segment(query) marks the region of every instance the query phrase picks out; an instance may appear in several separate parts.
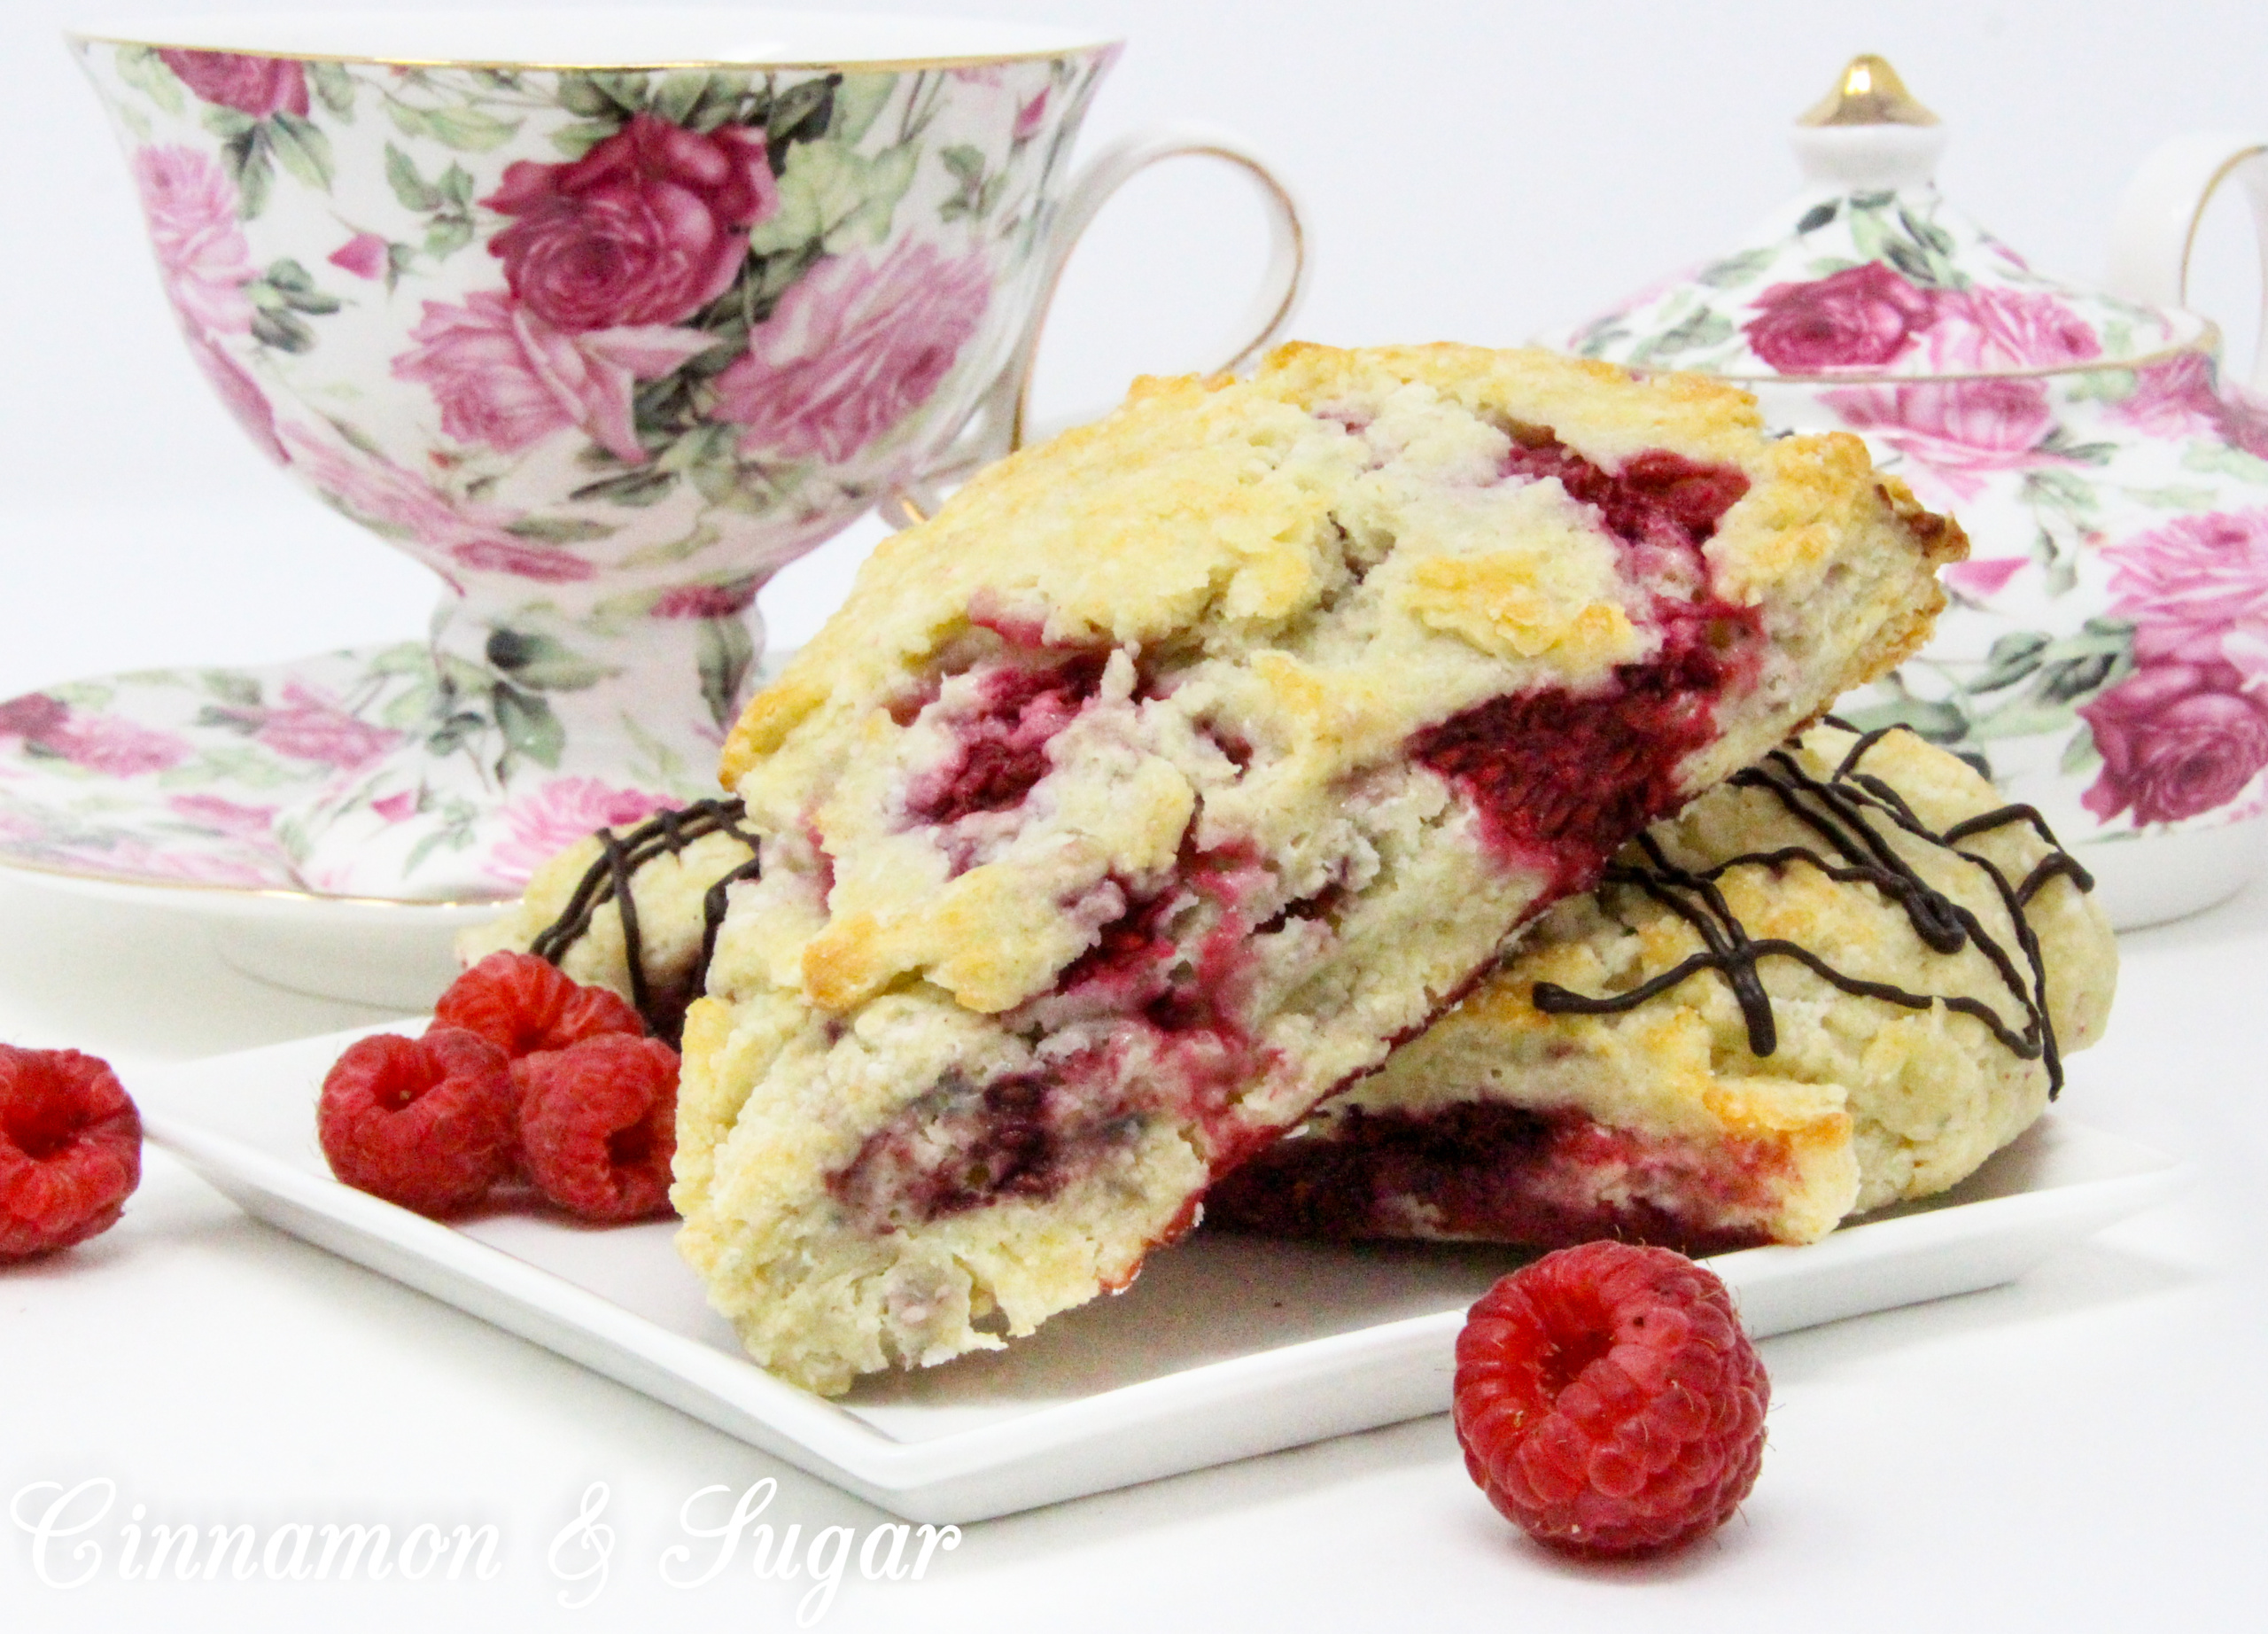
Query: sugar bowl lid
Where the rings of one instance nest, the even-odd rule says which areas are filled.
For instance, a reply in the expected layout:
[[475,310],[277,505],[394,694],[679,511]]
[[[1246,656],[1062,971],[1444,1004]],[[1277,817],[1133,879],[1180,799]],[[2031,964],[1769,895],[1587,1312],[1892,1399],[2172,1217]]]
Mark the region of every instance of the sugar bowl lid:
[[1734,252],[1653,287],[1560,339],[1565,349],[1639,369],[1694,370],[1744,380],[2030,375],[2093,366],[2128,365],[2201,343],[2211,326],[2189,312],[2155,309],[2067,284],[2031,269],[2022,257],[1940,197],[1933,175],[1946,131],[1881,57],[1863,54],[1849,63],[1834,91],[1798,119],[1790,135],[1805,188]]

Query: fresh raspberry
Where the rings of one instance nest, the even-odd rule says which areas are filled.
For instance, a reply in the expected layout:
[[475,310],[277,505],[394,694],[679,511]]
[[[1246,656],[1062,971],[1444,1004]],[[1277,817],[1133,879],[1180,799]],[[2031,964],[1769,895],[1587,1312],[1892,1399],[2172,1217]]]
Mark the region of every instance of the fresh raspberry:
[[0,1045],[0,1264],[85,1241],[114,1224],[140,1178],[142,1127],[138,1111],[107,1063],[74,1050],[38,1051]]
[[344,1183],[429,1216],[448,1215],[478,1202],[511,1168],[517,1111],[508,1059],[501,1048],[476,1033],[460,1028],[435,1027],[419,1039],[382,1034],[359,1040],[347,1048],[325,1078],[318,1109],[318,1139],[335,1174]]
[[625,1222],[668,1211],[680,1060],[678,1053],[658,1040],[606,1034],[516,1062],[524,1091],[521,1109],[522,1155],[530,1177],[548,1199],[586,1219]]
[[1498,1510],[1540,1541],[1575,1552],[1604,1556],[1652,1552],[1681,1545],[1720,1526],[1751,1490],[1759,1469],[1769,1386],[1761,1361],[1740,1326],[1725,1286],[1713,1273],[1671,1250],[1603,1240],[1553,1253],[1503,1279],[1472,1307],[1457,1344],[1454,1420],[1470,1474]]
[[646,1029],[636,1010],[611,990],[578,984],[545,959],[531,954],[499,951],[487,956],[460,975],[435,1006],[434,1026],[464,1028],[491,1040],[513,1059],[542,1051],[557,1051],[594,1036],[618,1033],[641,1037]]

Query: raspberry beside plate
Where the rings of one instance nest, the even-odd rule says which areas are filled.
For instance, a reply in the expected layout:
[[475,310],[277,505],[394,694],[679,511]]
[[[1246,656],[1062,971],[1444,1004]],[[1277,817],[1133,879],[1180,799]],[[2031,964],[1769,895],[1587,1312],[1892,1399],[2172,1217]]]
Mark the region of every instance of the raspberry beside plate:
[[1499,1511],[1542,1543],[1581,1554],[1622,1555],[1660,1552],[1696,1539],[1723,1522],[1751,1489],[1759,1468],[1770,1385],[1759,1358],[1741,1327],[1725,1285],[1713,1273],[1671,1250],[1602,1241],[1553,1253],[1503,1279],[1474,1305],[1457,1344],[1454,1421],[1471,1474]]
[[140,1177],[141,1120],[136,1109],[105,1062],[74,1050],[40,1051],[0,1045],[0,1264],[69,1246],[96,1235],[115,1223]]

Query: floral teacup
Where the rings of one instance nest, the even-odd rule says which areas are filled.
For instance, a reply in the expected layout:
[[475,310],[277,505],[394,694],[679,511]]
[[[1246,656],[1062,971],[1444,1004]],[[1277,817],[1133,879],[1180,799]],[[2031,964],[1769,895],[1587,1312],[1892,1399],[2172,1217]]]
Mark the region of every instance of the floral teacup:
[[[1115,44],[1048,30],[914,19],[628,10],[276,17],[88,29],[72,42],[124,140],[167,295],[198,364],[253,440],[330,504],[436,570],[447,587],[414,675],[384,677],[391,741],[277,822],[305,883],[320,892],[423,899],[509,895],[526,875],[529,834],[633,820],[711,788],[716,747],[750,688],[762,642],[753,598],[773,572],[881,501],[1008,447],[1047,299],[1077,229],[1133,167],[1179,152],[1229,158],[1262,183],[1281,246],[1297,244],[1297,222],[1284,188],[1232,140],[1172,132],[1123,144],[1073,177],[1065,160]],[[1298,257],[1278,254],[1254,347],[1280,330],[1298,290]]]
[[2268,407],[2218,377],[2214,325],[2179,308],[2187,236],[2212,183],[2260,144],[2186,143],[2182,161],[2153,160],[2122,213],[2120,295],[2083,292],[2045,276],[1940,198],[1930,175],[1945,132],[1878,58],[1859,58],[1840,91],[1795,130],[1808,186],[1743,250],[1594,321],[1567,339],[1572,349],[1643,367],[1703,370],[1742,383],[1778,429],[1854,431],[1928,502],[1955,513],[1972,540],[1972,558],[1944,574],[1952,603],[1926,652],[1839,710],[1859,726],[1904,723],[1974,763],[2016,800],[2035,805],[2096,875],[2113,921],[2129,926],[2174,917],[2228,896],[2256,869],[2268,843]]

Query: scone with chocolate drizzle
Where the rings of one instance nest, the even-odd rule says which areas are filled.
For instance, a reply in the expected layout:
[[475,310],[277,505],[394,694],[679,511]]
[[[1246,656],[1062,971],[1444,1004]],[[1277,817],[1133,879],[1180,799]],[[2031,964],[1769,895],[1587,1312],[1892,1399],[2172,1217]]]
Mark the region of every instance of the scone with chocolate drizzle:
[[1518,924],[1591,883],[1621,845],[1915,648],[1941,603],[1932,575],[1963,543],[1845,437],[1767,439],[1747,396],[1689,377],[1648,379],[1550,354],[1442,346],[1350,352],[1289,346],[1248,379],[1144,381],[1116,413],[983,472],[936,517],[880,546],[843,608],[748,711],[727,744],[724,774],[762,848],[762,878],[731,887],[707,986],[686,1018],[677,1187],[680,1249],[760,1364],[819,1391],[842,1391],[860,1373],[990,1348],[1134,1277],[1146,1252],[1188,1230],[1205,1189],[1465,992]]
[[2100,1039],[2116,984],[2116,945],[2084,869],[2057,846],[2031,807],[2011,805],[1965,763],[1902,729],[1865,735],[1822,726],[1704,796],[1618,857],[1594,893],[1553,907],[1499,969],[1449,1014],[1209,1194],[1208,1219],[1243,1229],[1324,1238],[1494,1239],[1550,1248],[1611,1235],[1702,1253],[1769,1242],[1815,1241],[1851,1214],[1947,1190],[2031,1124],[2062,1085],[2062,1056]]
[[712,798],[655,814],[641,823],[596,831],[539,868],[513,909],[495,921],[459,933],[454,950],[466,969],[488,953],[503,949],[536,953],[579,983],[612,989],[637,1009],[652,1036],[679,1045],[686,1008],[703,987],[731,884],[761,873],[758,842],[742,825],[742,805],[735,798]]

